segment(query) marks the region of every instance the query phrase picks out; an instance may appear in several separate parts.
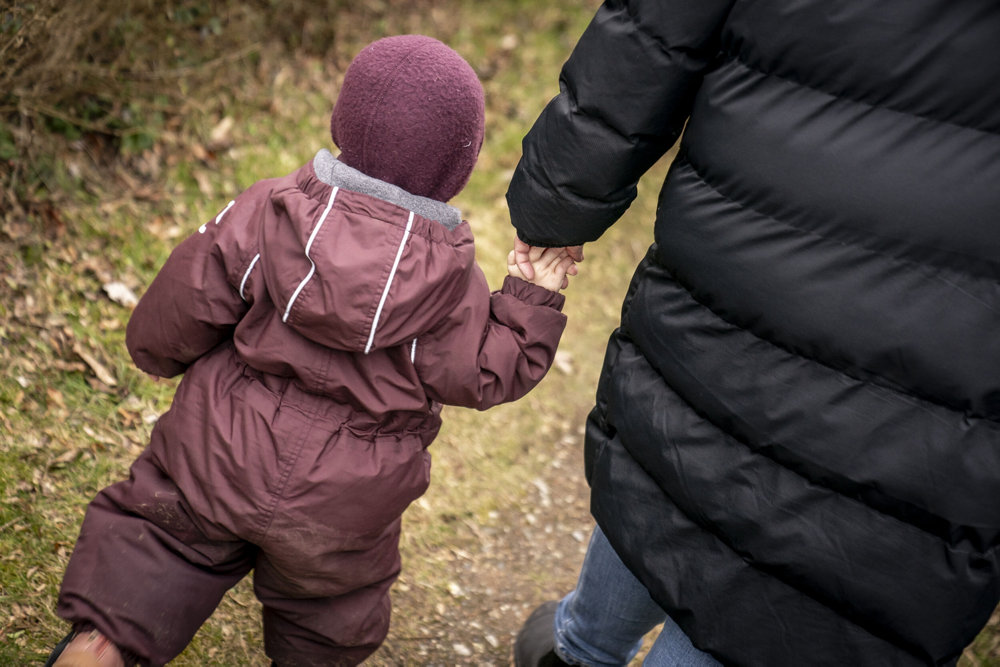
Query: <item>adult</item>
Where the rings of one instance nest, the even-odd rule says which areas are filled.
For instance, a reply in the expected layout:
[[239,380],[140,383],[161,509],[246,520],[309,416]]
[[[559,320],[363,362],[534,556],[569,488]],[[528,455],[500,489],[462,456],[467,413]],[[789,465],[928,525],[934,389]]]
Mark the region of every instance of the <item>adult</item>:
[[652,648],[656,664],[877,665],[952,664],[983,627],[1000,598],[1000,82],[1000,5],[993,0],[610,0],[601,7],[562,70],[559,92],[529,131],[507,197],[520,248],[578,246],[595,240],[630,206],[639,177],[685,132],[660,194],[653,243],[636,271],[609,347],[586,432],[586,471],[597,526],[576,592],[533,613],[514,648],[518,664],[622,664],[664,609],[667,628]]

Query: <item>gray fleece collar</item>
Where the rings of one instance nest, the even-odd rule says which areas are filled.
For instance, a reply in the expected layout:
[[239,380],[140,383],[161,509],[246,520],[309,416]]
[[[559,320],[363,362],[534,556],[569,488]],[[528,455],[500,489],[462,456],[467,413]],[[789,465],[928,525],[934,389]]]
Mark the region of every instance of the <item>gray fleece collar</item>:
[[437,221],[451,231],[462,222],[459,210],[445,203],[425,197],[414,195],[394,185],[371,177],[337,160],[329,150],[324,148],[317,153],[313,161],[314,170],[321,181],[329,185],[343,188],[350,191],[368,195],[412,211],[425,218]]

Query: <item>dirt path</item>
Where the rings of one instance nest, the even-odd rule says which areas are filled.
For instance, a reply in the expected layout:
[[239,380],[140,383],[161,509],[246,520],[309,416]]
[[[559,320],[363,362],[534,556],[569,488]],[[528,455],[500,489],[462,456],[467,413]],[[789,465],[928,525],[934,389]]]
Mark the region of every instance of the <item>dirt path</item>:
[[[427,609],[416,632],[398,630],[400,623],[395,623],[387,641],[366,665],[509,665],[514,636],[531,610],[542,601],[559,597],[573,587],[592,527],[588,506],[588,489],[583,475],[582,434],[573,432],[536,455],[538,476],[533,479],[523,508],[510,507],[490,515],[490,525],[465,524],[451,550],[453,604],[438,603],[434,609]],[[396,615],[407,609],[422,609],[420,587],[407,581],[405,575],[393,595]]]

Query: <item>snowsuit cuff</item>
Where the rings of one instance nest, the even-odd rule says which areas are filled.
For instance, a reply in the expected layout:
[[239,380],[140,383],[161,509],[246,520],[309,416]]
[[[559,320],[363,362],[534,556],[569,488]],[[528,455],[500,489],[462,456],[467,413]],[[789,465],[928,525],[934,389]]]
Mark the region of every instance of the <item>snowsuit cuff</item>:
[[519,278],[507,275],[504,280],[500,293],[509,294],[529,305],[538,306],[547,306],[561,312],[565,299],[564,295],[558,292],[552,291]]

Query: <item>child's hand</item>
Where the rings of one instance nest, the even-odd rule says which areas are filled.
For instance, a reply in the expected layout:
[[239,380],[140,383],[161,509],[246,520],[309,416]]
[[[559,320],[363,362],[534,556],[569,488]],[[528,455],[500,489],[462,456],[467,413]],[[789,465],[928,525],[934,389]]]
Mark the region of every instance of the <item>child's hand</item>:
[[[530,281],[534,279],[534,270],[532,266],[532,261],[537,260],[544,248],[532,247],[515,235],[513,241],[515,257],[520,272],[518,276]],[[583,261],[583,245],[566,246],[565,250],[576,263]],[[577,268],[575,264],[566,272],[571,276],[577,274]],[[568,285],[564,282],[563,289]]]
[[517,277],[552,291],[559,291],[568,287],[568,275],[575,275],[577,271],[574,259],[565,248],[551,248],[531,247],[529,254],[529,259],[534,272],[534,278],[528,279],[518,266],[514,249],[508,255],[507,262],[509,275]]

